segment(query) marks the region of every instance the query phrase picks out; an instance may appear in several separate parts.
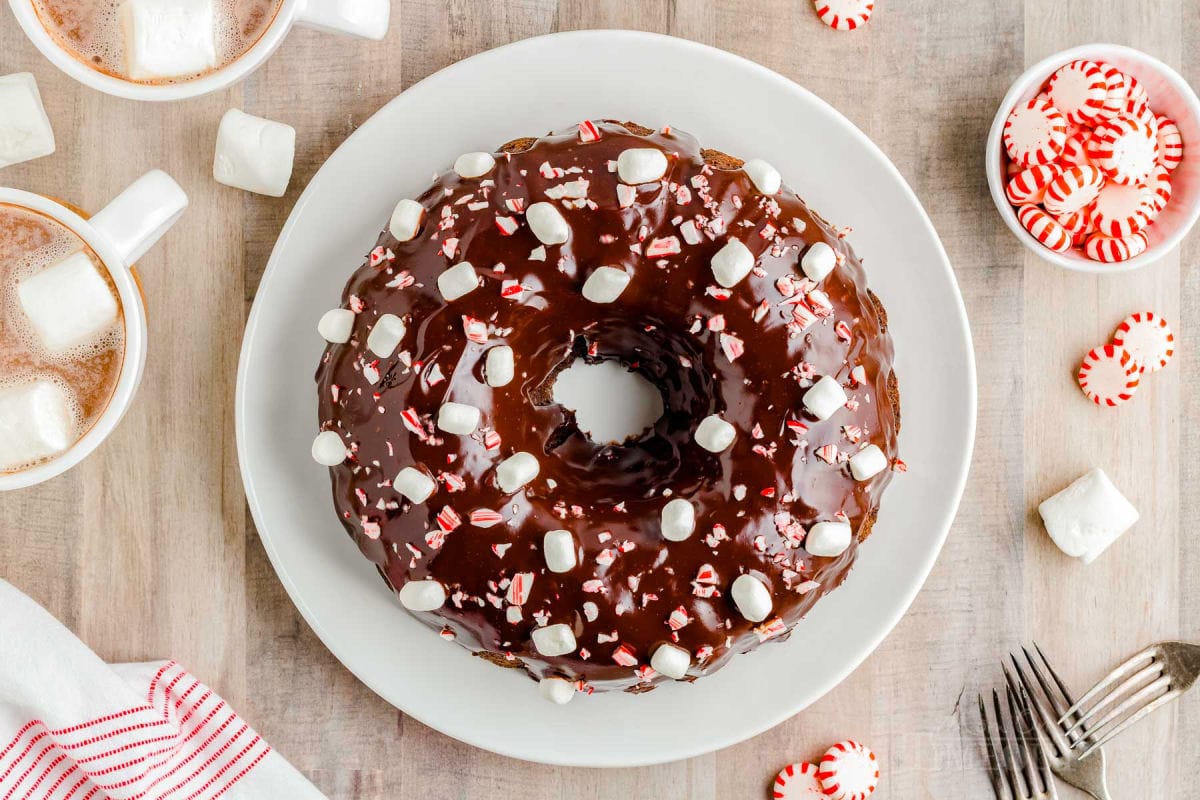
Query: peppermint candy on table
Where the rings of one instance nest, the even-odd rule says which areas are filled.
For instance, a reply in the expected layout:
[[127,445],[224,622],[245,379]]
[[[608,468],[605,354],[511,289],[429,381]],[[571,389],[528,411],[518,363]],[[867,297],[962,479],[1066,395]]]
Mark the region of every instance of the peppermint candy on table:
[[1153,312],[1136,312],[1128,317],[1119,324],[1112,337],[1112,345],[1125,350],[1136,365],[1139,373],[1148,372],[1157,372],[1168,364],[1174,353],[1174,338],[1173,333],[1165,320]]
[[1080,124],[1092,119],[1103,111],[1108,92],[1108,85],[1100,65],[1088,60],[1076,60],[1062,67],[1052,75],[1047,86],[1047,95],[1052,105],[1057,108],[1072,122]]
[[1018,105],[1010,114],[1004,125],[1003,141],[1009,156],[1015,161],[1027,167],[1037,164],[1046,164],[1054,161],[1062,151],[1066,137],[1066,120],[1058,110],[1044,100],[1035,98],[1027,103]]
[[1172,186],[1168,169],[1160,163],[1147,181],[1146,188],[1149,192],[1148,197],[1152,212],[1149,218],[1153,220],[1165,207],[1172,195]]
[[1091,163],[1086,151],[1086,141],[1091,135],[1091,130],[1083,129],[1067,136],[1059,161],[1069,165],[1090,165]]
[[870,749],[851,739],[833,745],[820,760],[818,776],[828,800],[864,800],[875,791],[879,780],[879,770],[876,756]]
[[1160,115],[1156,119],[1158,125],[1157,138],[1157,153],[1158,163],[1170,171],[1178,167],[1182,160],[1183,154],[1183,143],[1181,134],[1175,122],[1168,117]]
[[1047,165],[1035,165],[1016,174],[1008,183],[1006,189],[1006,197],[1012,205],[1035,204],[1041,202],[1045,188],[1060,172],[1061,168],[1053,164]]
[[1071,166],[1061,172],[1046,187],[1043,200],[1046,211],[1056,216],[1072,213],[1079,210],[1093,201],[1100,192],[1105,180],[1100,170],[1093,166]]
[[1124,237],[1110,237],[1100,233],[1092,233],[1087,239],[1084,246],[1086,255],[1093,260],[1109,263],[1120,262],[1138,256],[1148,248],[1148,242],[1144,232],[1140,231]]
[[1113,344],[1107,344],[1089,351],[1082,361],[1077,376],[1078,382],[1085,396],[1097,405],[1114,407],[1130,399],[1137,390],[1139,383],[1139,367],[1126,349]]
[[1101,64],[1107,86],[1107,92],[1103,106],[1096,118],[1101,120],[1109,118],[1116,114],[1123,105],[1127,97],[1127,89],[1126,76],[1115,67],[1109,65]]
[[1117,183],[1108,183],[1100,190],[1091,207],[1091,211],[1096,230],[1108,237],[1126,237],[1144,228],[1149,223],[1149,213],[1152,209],[1152,191],[1146,187],[1137,185],[1125,185]]
[[1087,155],[1092,162],[1103,170],[1107,178],[1118,183],[1134,183],[1145,179],[1153,169],[1157,156],[1157,141],[1151,129],[1140,120],[1119,116],[1098,125],[1087,143]]
[[772,790],[772,797],[776,800],[826,800],[827,798],[817,776],[818,768],[811,763],[799,762],[785,766],[777,775]]
[[827,25],[835,30],[846,31],[855,30],[868,22],[873,12],[874,4],[871,0],[814,0],[814,4],[818,17]]
[[1023,205],[1018,208],[1017,217],[1028,232],[1043,245],[1056,252],[1064,252],[1071,247],[1071,237],[1059,222],[1036,205]]

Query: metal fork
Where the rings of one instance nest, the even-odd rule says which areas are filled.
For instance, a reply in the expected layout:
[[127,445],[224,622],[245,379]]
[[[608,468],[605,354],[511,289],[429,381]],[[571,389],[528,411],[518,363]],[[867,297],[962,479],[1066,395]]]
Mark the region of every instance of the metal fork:
[[1136,722],[1189,689],[1200,676],[1200,645],[1172,641],[1153,644],[1128,659],[1109,674],[1060,716],[1059,722],[1069,735],[1086,723],[1091,727],[1085,740],[1074,741],[1071,746],[1076,749],[1084,748],[1080,758],[1085,758],[1092,752]]
[[[989,723],[987,709],[983,695],[978,696],[989,767],[989,775],[997,800],[1059,800],[1047,759],[1044,743],[1036,727],[1030,727],[1026,722],[1029,718],[1028,700],[1009,687],[1006,689],[1010,724],[1006,727],[998,691],[992,690],[992,701],[1003,760],[998,758]],[[1030,748],[1036,753],[1036,761],[1031,753]]]

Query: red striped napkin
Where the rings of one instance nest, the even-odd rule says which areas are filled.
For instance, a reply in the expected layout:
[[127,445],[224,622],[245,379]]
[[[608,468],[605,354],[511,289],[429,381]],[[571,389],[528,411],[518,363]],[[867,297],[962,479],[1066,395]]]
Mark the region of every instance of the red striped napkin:
[[0,800],[211,800],[318,800],[324,797],[211,690],[174,661],[108,666],[35,602],[0,579]]

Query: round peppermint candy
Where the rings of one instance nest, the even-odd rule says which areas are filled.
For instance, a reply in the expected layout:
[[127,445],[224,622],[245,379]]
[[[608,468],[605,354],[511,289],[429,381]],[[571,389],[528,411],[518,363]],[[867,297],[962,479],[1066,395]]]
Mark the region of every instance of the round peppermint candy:
[[1140,372],[1156,372],[1165,367],[1174,355],[1174,338],[1173,333],[1165,320],[1153,312],[1137,312],[1132,314],[1119,324],[1112,337],[1112,344],[1127,351]]
[[1035,98],[1026,103],[1020,104],[1012,110],[1004,126],[1003,141],[1010,158],[1026,167],[1053,162],[1062,151],[1066,138],[1066,120],[1056,108],[1040,98]]
[[1151,172],[1157,160],[1157,139],[1150,127],[1141,121],[1129,117],[1119,116],[1098,125],[1087,144],[1087,154],[1091,162],[1103,170],[1107,178],[1118,183],[1134,183],[1144,180]]
[[1094,62],[1086,60],[1076,60],[1062,67],[1051,76],[1047,88],[1048,97],[1053,106],[1057,108],[1072,122],[1078,124],[1083,123],[1094,118],[1103,111],[1108,91],[1107,81],[1100,66]]
[[863,745],[852,740],[847,740],[833,745],[825,754],[820,761],[818,776],[828,800],[864,800],[874,792],[879,782],[879,768],[877,759],[874,753]]
[[1061,172],[1061,168],[1056,165],[1036,165],[1017,173],[1008,183],[1006,189],[1006,197],[1012,205],[1020,205],[1041,202],[1046,186]]
[[1092,216],[1096,229],[1107,237],[1125,237],[1137,232],[1148,225],[1153,193],[1148,187],[1136,185],[1125,185],[1117,183],[1106,183],[1099,191],[1091,208]]
[[1127,97],[1127,89],[1126,76],[1117,68],[1109,65],[1101,64],[1107,86],[1107,91],[1103,107],[1095,118],[1100,121],[1114,116],[1122,107]]
[[1152,213],[1148,216],[1151,221],[1163,210],[1172,197],[1172,185],[1168,168],[1161,164],[1155,168],[1145,187],[1149,190],[1149,199]]
[[1086,152],[1086,143],[1092,132],[1086,128],[1081,130],[1069,135],[1064,144],[1063,150],[1059,158],[1062,163],[1075,166],[1091,165]]
[[1181,163],[1183,156],[1183,143],[1181,134],[1175,122],[1166,116],[1158,116],[1156,120],[1158,125],[1157,142],[1158,162],[1169,171],[1174,170]]
[[1073,239],[1080,234],[1087,234],[1093,232],[1095,228],[1091,204],[1076,211],[1062,215],[1056,216],[1056,220]]
[[1082,390],[1089,400],[1100,406],[1113,407],[1129,400],[1137,390],[1139,383],[1139,368],[1127,350],[1111,343],[1091,350],[1084,358],[1078,371],[1077,380]]
[[818,777],[818,768],[811,763],[799,762],[784,767],[777,775],[772,789],[774,800],[827,800]]
[[1121,262],[1137,256],[1144,252],[1148,246],[1148,241],[1144,232],[1140,231],[1123,237],[1111,237],[1098,232],[1089,235],[1084,245],[1085,254],[1092,260],[1109,263]]
[[873,12],[874,4],[873,0],[814,0],[814,6],[819,17],[824,23],[835,30],[852,31],[866,24],[869,20]]
[[1047,185],[1043,199],[1046,211],[1057,216],[1071,213],[1079,210],[1093,201],[1099,193],[1104,183],[1104,177],[1100,170],[1093,166],[1071,166],[1064,170]]
[[1036,205],[1023,205],[1018,208],[1017,215],[1019,220],[1028,232],[1044,246],[1056,252],[1064,252],[1071,248],[1071,237],[1059,222]]

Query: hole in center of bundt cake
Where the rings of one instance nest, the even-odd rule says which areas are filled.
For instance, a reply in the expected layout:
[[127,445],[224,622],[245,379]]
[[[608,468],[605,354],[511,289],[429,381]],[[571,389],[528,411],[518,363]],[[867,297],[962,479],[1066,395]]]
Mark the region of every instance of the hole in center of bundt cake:
[[588,363],[580,359],[557,375],[553,389],[553,400],[574,413],[577,426],[591,441],[601,444],[618,444],[641,437],[663,414],[664,406],[661,392],[642,376],[615,360],[605,360],[598,363]]

